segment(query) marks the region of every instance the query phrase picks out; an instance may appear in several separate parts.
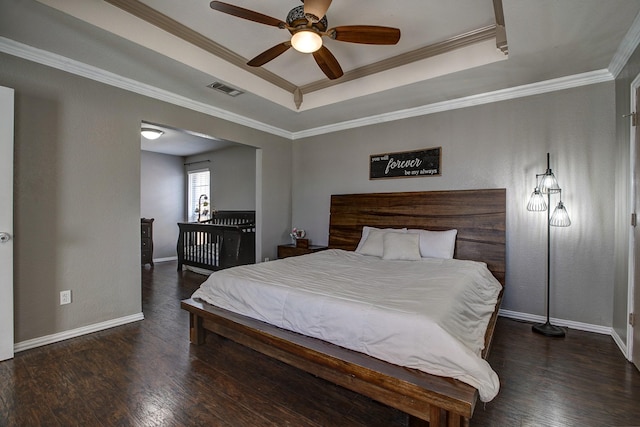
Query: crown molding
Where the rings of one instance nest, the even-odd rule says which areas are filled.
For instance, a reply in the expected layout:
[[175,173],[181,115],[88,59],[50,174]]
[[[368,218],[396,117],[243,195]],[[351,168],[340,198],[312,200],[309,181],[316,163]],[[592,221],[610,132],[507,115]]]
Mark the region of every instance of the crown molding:
[[102,83],[155,99],[203,113],[241,125],[282,137],[292,139],[291,132],[203,103],[176,94],[153,86],[142,83],[66,57],[20,43],[0,36],[0,52],[11,55]]
[[607,69],[591,72],[539,82],[471,96],[440,102],[359,119],[352,120],[293,133],[293,140],[371,125],[458,109],[529,96],[615,80],[613,76]]
[[635,19],[619,46],[608,67],[608,69],[616,79],[640,43],[640,13]]
[[247,59],[230,50],[184,25],[159,12],[145,4],[137,0],[104,0],[108,3],[173,35],[246,71],[257,76],[282,89],[288,92],[292,93],[296,90],[296,85],[261,67],[252,67],[247,65]]
[[488,40],[496,38],[496,25],[491,25],[456,36],[444,41],[416,49],[412,51],[408,52],[345,72],[341,78],[336,80],[331,80],[325,79],[303,85],[299,88],[305,95],[316,91],[375,74],[405,65],[414,63],[427,58],[431,58],[443,54]]
[[345,72],[341,78],[333,80],[325,78],[298,87],[291,82],[270,72],[262,67],[252,67],[247,64],[247,59],[230,50],[175,20],[161,13],[138,0],[103,0],[108,3],[135,17],[144,21],[207,52],[292,94],[297,110],[302,103],[303,95],[330,87],[336,86],[347,82],[413,63],[491,39],[495,39],[497,48],[501,49],[503,53],[507,55],[507,44],[502,5],[502,0],[493,0],[493,6],[496,24],[483,27],[452,37],[447,40],[429,45],[389,58]]
[[297,132],[291,132],[184,97],[165,90],[130,79],[118,75],[53,53],[32,47],[0,36],[0,52],[11,55],[119,88],[206,114],[241,125],[288,139],[295,140],[365,126],[480,105],[567,89],[615,80],[614,75],[608,70],[601,70],[554,79],[446,101],[338,123]]

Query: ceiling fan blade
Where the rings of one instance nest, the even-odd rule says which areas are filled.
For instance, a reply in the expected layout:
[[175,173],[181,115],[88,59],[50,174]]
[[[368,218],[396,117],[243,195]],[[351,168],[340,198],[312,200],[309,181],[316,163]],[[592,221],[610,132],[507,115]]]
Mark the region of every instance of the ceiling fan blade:
[[385,45],[392,45],[398,43],[400,36],[400,30],[396,28],[377,26],[354,25],[352,26],[341,26],[333,28],[328,31],[330,37],[336,40],[346,42],[366,44]]
[[331,0],[304,0],[304,12],[307,17],[313,22],[317,22],[321,20],[325,16],[328,9],[331,3]]
[[316,61],[318,65],[324,73],[329,79],[336,79],[342,76],[343,72],[338,62],[332,53],[323,45],[319,50],[313,52],[313,56]]
[[274,59],[279,56],[285,52],[291,47],[291,43],[287,41],[277,45],[263,52],[248,62],[247,65],[254,67],[259,67]]
[[241,18],[260,23],[281,28],[285,28],[286,24],[282,21],[278,19],[250,10],[237,6],[218,1],[212,1],[209,6],[215,10]]

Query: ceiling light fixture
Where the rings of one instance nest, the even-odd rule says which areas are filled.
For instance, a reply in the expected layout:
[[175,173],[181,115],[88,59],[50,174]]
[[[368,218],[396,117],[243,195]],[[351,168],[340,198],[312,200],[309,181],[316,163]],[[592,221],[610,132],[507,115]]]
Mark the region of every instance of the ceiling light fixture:
[[164,132],[158,129],[148,128],[142,128],[141,131],[141,135],[145,138],[151,140],[153,140],[157,139],[164,134]]
[[322,47],[322,38],[317,32],[309,30],[302,30],[297,32],[292,36],[291,41],[291,45],[298,51],[302,53],[312,53],[316,51]]

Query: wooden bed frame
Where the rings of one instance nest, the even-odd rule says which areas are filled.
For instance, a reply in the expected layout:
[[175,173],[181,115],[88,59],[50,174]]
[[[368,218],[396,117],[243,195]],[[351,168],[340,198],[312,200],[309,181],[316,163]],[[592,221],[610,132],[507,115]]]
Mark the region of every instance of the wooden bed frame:
[[[188,298],[180,303],[190,314],[190,341],[195,344],[202,344],[208,331],[228,338],[262,353],[409,414],[410,425],[451,426],[468,426],[479,394],[475,388],[452,378],[441,377],[396,365],[313,338],[292,332]],[[366,225],[382,228],[397,228],[402,227],[435,230],[458,229],[454,258],[484,261],[504,287],[505,281],[505,243],[506,189],[501,189],[479,190],[332,195],[329,240],[329,247],[354,250],[361,236],[362,227]],[[485,335],[484,358],[488,355],[502,297],[501,293]]]

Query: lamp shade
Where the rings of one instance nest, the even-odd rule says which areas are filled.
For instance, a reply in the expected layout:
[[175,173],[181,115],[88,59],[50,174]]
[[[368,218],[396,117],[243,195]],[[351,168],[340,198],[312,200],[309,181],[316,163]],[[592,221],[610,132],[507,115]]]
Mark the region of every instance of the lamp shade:
[[541,192],[539,187],[536,187],[533,192],[527,205],[527,211],[545,211],[547,208],[547,204],[544,197]]
[[560,188],[556,178],[552,171],[548,168],[546,172],[543,176],[540,185],[541,192],[545,194],[550,193],[556,193],[560,192]]
[[550,219],[550,225],[557,227],[567,227],[571,225],[571,221],[564,205],[562,201],[560,201],[554,211]]
[[298,51],[302,53],[311,53],[316,51],[322,47],[322,37],[317,33],[313,31],[305,30],[296,32],[291,39],[291,45]]

